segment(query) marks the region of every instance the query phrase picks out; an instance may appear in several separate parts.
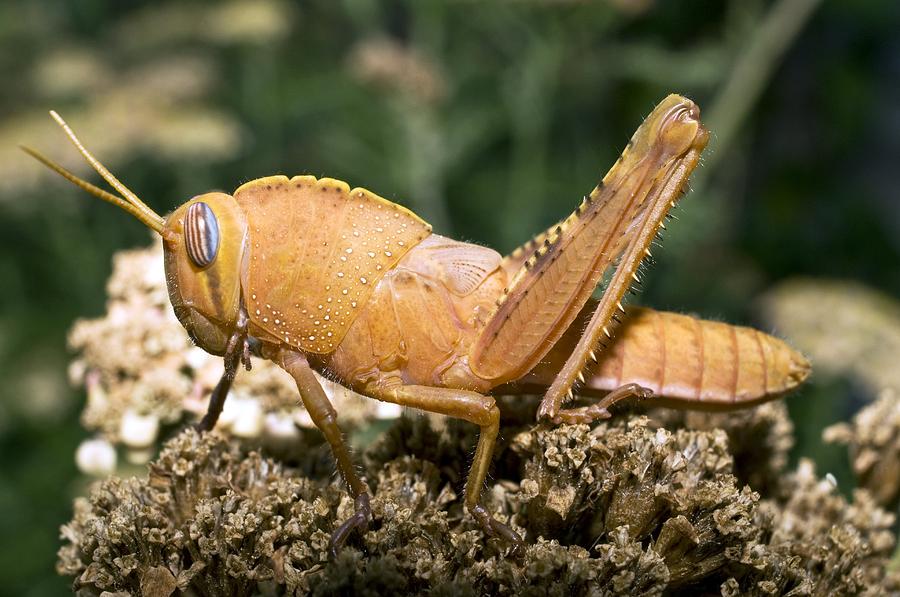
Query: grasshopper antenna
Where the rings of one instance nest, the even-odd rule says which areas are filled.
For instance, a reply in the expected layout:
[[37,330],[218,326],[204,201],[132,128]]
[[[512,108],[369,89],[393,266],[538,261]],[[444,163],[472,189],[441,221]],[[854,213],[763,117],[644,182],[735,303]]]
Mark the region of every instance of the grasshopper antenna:
[[126,211],[157,232],[161,232],[161,225],[158,230],[156,220],[146,220],[145,213],[123,199],[81,179],[38,151],[26,146],[19,146],[23,151],[83,190]]
[[150,208],[122,183],[86,149],[66,122],[54,111],[50,111],[50,115],[56,121],[88,163],[115,189],[122,195],[124,199],[106,191],[80,178],[34,149],[22,146],[21,149],[55,172],[85,191],[126,211],[134,216],[148,227],[162,235],[163,234],[165,220]]

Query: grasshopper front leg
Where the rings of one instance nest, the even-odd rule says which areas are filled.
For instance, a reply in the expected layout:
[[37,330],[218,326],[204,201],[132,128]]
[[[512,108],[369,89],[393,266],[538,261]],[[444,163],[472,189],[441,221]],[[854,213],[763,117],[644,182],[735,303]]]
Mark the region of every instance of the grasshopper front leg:
[[213,429],[223,409],[225,401],[235,378],[239,366],[242,362],[247,370],[251,370],[250,351],[247,331],[249,319],[242,301],[241,302],[238,315],[237,325],[227,344],[224,356],[224,372],[211,395],[206,414],[197,425],[197,429],[202,432],[209,431]]
[[[622,297],[637,276],[637,269],[664,218],[681,194],[709,138],[699,121],[699,109],[691,100],[672,94],[655,108],[635,133],[619,160],[573,214],[540,236],[539,248],[525,259],[470,351],[470,367],[478,376],[498,384],[518,379],[532,370],[571,325],[605,273],[618,260],[617,268],[580,340],[542,402],[537,416],[547,419],[558,419],[562,403],[590,359],[594,359],[603,336],[610,336],[609,325],[621,303]],[[522,258],[514,256],[503,262],[513,267]]]

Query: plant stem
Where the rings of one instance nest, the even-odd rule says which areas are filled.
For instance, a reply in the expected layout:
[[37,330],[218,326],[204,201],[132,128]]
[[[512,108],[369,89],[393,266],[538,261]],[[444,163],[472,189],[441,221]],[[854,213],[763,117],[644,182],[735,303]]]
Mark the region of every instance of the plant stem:
[[713,172],[718,161],[727,155],[728,150],[738,130],[761,94],[784,53],[822,0],[780,0],[770,10],[758,26],[747,47],[739,56],[731,71],[731,75],[712,104],[707,121],[714,134],[715,150],[706,154],[704,172]]

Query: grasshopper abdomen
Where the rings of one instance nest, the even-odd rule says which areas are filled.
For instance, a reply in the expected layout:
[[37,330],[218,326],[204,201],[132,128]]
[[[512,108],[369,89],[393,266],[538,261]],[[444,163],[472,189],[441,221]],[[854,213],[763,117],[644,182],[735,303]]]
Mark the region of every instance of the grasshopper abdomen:
[[[629,307],[615,335],[575,392],[582,394],[603,394],[633,382],[652,391],[654,402],[676,407],[713,410],[739,408],[773,399],[794,389],[808,377],[811,366],[803,356],[780,339],[754,329],[644,308]],[[528,384],[544,385],[552,381],[577,338],[578,320],[548,356],[525,380]],[[581,313],[579,319],[586,318],[586,311]]]

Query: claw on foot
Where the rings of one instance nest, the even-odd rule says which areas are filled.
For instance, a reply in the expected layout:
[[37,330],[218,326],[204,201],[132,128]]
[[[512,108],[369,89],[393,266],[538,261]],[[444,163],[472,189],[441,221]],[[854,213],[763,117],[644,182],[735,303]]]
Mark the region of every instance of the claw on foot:
[[355,513],[345,521],[333,532],[329,546],[329,550],[332,558],[336,558],[338,553],[343,546],[352,531],[358,529],[361,534],[367,532],[369,523],[372,517],[369,495],[365,492],[358,495],[355,501]]
[[524,552],[524,543],[520,536],[509,526],[495,519],[480,505],[477,505],[470,510],[472,514],[478,522],[485,534],[492,537],[497,537],[509,544],[511,548],[508,554],[509,557],[516,557]]

